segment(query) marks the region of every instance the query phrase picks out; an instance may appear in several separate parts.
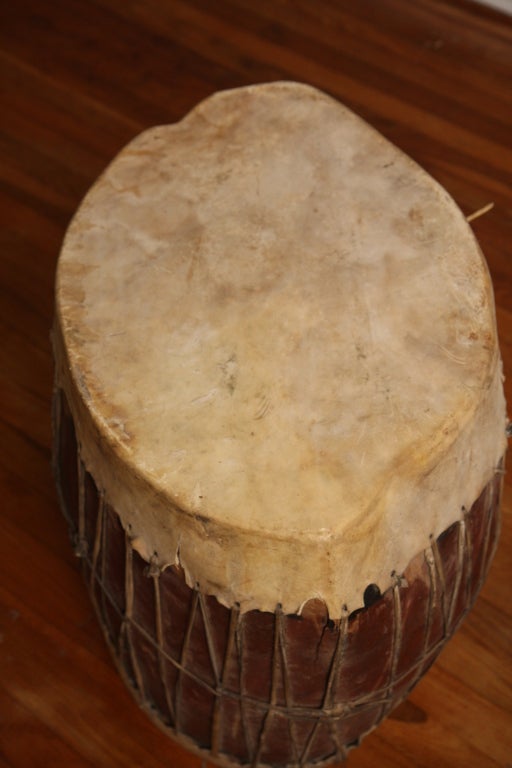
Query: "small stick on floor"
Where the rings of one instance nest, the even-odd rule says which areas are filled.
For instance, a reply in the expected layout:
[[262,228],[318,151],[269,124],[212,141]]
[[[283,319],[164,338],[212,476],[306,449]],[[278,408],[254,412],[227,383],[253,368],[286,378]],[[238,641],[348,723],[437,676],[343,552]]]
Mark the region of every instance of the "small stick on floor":
[[468,223],[476,219],[490,211],[494,207],[494,203],[491,202],[466,217],[466,220]]

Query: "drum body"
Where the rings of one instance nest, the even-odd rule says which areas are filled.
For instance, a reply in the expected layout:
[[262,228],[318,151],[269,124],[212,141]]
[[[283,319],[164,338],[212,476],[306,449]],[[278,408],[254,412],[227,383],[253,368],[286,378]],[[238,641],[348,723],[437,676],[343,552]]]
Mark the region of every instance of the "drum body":
[[178,568],[171,566],[163,570],[141,558],[107,498],[98,492],[94,479],[80,459],[73,420],[64,394],[57,390],[55,404],[55,461],[60,500],[91,596],[108,643],[122,675],[143,708],[164,729],[188,748],[207,751],[209,759],[223,766],[287,766],[326,765],[343,759],[417,684],[470,609],[486,576],[498,540],[502,466],[468,510],[424,551],[415,556],[403,573],[394,575],[395,585],[382,594],[370,584],[365,596],[366,606],[333,622],[321,600],[310,600],[299,614],[285,614],[277,604],[274,612],[250,611],[242,614],[237,606],[227,609],[214,598],[188,586]]
[[121,674],[149,715],[169,734],[220,765],[278,768],[328,764],[342,759],[418,683],[472,605],[485,578],[497,543],[507,424],[491,282],[484,259],[461,211],[433,179],[350,111],[307,85],[275,83],[214,95],[177,124],[148,130],[126,147],[89,192],[68,230],[58,265],[55,331],[54,464],[60,499],[98,616]]

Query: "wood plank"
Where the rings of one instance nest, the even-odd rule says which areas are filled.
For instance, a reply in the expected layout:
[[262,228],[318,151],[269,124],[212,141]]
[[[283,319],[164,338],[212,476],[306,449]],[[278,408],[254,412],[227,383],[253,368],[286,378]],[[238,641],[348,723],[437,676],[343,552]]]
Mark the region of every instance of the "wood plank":
[[0,721],[0,748],[7,762],[0,761],[0,765],[16,765],[25,768],[47,768],[51,765],[57,768],[93,768],[93,764],[83,758],[54,731],[39,720],[34,720],[32,713],[29,708],[21,704],[4,690],[0,690],[0,710],[3,715]]

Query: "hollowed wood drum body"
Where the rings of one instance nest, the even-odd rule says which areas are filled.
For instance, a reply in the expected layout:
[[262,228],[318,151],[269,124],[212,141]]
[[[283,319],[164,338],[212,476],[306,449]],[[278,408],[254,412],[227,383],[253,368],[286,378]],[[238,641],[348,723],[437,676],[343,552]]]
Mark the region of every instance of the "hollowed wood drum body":
[[308,86],[277,83],[213,96],[177,126],[147,132],[124,150],[85,200],[66,238],[59,268],[55,333],[54,464],[60,500],[96,611],[122,675],[148,713],[175,738],[224,766],[325,766],[341,759],[416,685],[470,609],[487,574],[498,537],[506,419],[489,278],[481,255],[456,207],[428,176],[344,108]]

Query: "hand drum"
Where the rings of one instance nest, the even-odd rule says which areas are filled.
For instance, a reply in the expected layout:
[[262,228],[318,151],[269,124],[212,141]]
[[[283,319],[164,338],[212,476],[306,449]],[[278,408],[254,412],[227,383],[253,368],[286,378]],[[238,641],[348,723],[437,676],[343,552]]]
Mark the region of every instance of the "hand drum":
[[124,148],[87,195],[68,230],[58,265],[55,330],[55,467],[61,501],[99,618],[120,670],[142,706],[171,736],[222,766],[320,766],[343,758],[417,683],[470,608],[484,580],[497,541],[506,420],[492,290],[488,270],[466,220],[447,193],[417,165],[349,110],[310,86],[274,83],[215,94],[177,124],[149,129]]

